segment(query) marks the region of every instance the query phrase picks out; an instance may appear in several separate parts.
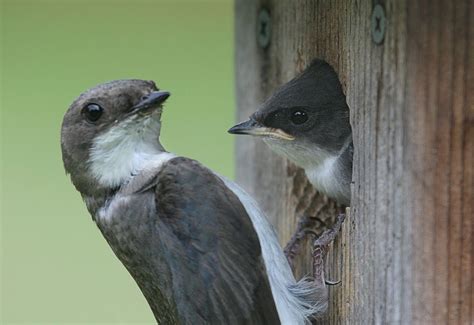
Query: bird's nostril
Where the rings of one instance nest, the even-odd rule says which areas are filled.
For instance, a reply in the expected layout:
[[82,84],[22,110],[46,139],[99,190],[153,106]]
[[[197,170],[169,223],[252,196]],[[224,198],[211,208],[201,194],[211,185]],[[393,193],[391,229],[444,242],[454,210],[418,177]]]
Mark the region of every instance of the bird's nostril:
[[141,101],[145,101],[146,100],[149,98],[149,95],[146,95],[141,97]]

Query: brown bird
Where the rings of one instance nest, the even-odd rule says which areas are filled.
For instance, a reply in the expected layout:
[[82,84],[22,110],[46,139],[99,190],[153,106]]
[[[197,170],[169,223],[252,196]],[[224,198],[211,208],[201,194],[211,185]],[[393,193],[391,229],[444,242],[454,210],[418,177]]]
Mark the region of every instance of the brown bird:
[[164,103],[171,94],[159,90],[153,82],[138,80],[118,80],[97,86],[85,92],[76,99],[65,114],[62,126],[61,143],[64,165],[74,185],[83,198],[92,217],[112,249],[133,277],[146,298],[158,322],[171,324],[303,324],[313,315],[325,309],[327,304],[325,285],[317,286],[310,280],[296,281],[273,229],[253,199],[234,183],[218,175],[196,161],[167,152],[160,143],[161,117]]

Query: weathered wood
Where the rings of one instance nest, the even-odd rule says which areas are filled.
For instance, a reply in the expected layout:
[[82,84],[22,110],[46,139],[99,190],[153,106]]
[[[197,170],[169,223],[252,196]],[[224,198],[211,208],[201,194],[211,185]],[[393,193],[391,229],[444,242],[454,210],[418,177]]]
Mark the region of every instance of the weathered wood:
[[[467,324],[474,323],[474,172],[474,109],[473,105],[474,51],[474,4],[469,0],[452,1],[405,0],[380,2],[385,9],[386,29],[383,43],[378,45],[373,42],[371,34],[372,1],[323,0],[290,1],[236,0],[236,67],[237,121],[245,120],[275,88],[290,79],[314,57],[323,58],[335,67],[339,74],[350,106],[355,148],[352,209],[350,218],[328,261],[329,278],[342,280],[342,285],[330,288],[331,300],[329,314],[322,322],[354,324],[362,323]],[[282,245],[287,242],[295,227],[297,217],[302,214],[318,215],[324,222],[336,215],[337,205],[314,192],[301,170],[272,153],[261,141],[243,137],[237,137],[237,179],[261,204],[278,230]],[[271,18],[271,39],[268,48],[261,48],[257,41],[257,16],[261,8],[267,8]],[[298,277],[309,272],[308,259],[298,264]]]

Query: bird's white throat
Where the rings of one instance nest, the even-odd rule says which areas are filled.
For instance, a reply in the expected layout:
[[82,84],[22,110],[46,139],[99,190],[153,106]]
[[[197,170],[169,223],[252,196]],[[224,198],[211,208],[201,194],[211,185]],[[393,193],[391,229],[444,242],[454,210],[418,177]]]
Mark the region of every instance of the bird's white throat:
[[102,186],[109,187],[115,187],[119,186],[125,182],[132,176],[145,168],[161,164],[160,161],[169,159],[166,154],[158,139],[160,132],[161,124],[158,117],[144,117],[136,116],[111,126],[106,132],[96,137],[94,141],[91,149],[88,163],[93,176]]

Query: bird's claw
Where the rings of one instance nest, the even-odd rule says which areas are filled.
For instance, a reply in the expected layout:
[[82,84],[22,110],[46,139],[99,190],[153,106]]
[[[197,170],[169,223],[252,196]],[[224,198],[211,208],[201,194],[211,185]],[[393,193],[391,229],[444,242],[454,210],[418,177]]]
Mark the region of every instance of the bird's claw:
[[307,235],[312,235],[317,237],[319,235],[312,229],[324,224],[320,219],[313,217],[304,216],[299,219],[296,231],[286,246],[284,250],[285,255],[287,258],[290,265],[293,270],[293,262],[295,257],[300,253],[303,240],[305,239]]
[[300,218],[296,231],[285,248],[285,254],[291,267],[293,268],[293,261],[297,254],[300,252],[303,239],[310,235],[314,236],[312,257],[313,255],[313,276],[315,284],[320,285],[337,285],[341,283],[341,281],[324,280],[324,261],[327,254],[330,243],[335,239],[341,228],[343,222],[345,218],[345,214],[339,214],[333,226],[329,229],[325,231],[319,236],[317,232],[314,229],[317,223],[323,224],[321,220],[313,217],[307,217],[307,216]]
[[329,229],[325,231],[314,241],[313,246],[315,248],[318,246],[324,248],[325,248],[331,243],[332,243],[339,232],[341,228],[343,222],[345,218],[345,214],[339,214],[333,226]]
[[336,285],[340,283],[340,281],[329,281],[324,279],[324,263],[326,255],[327,255],[329,246],[333,241],[339,232],[341,228],[343,222],[345,218],[345,214],[340,214],[337,218],[335,224],[331,228],[327,230],[313,242],[313,276],[315,284],[320,285]]

